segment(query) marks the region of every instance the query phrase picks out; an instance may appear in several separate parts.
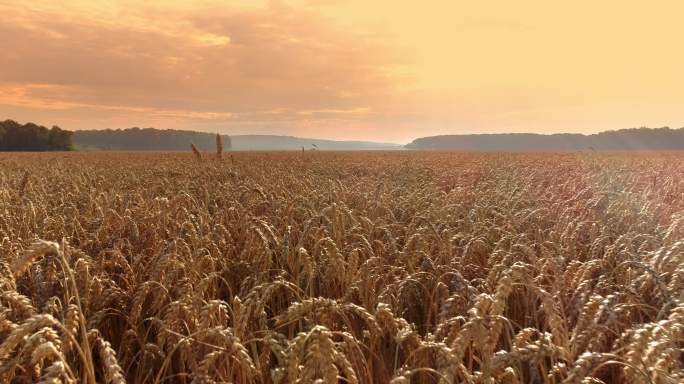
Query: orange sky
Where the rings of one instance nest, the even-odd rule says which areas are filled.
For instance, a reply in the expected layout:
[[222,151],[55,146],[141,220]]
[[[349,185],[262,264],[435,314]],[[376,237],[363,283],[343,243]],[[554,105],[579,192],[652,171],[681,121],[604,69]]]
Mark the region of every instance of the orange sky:
[[681,29],[684,1],[408,1],[396,0],[188,1],[26,1],[0,0],[0,117],[72,129],[113,128],[134,126],[191,129],[232,134],[282,134],[322,138],[374,140],[404,143],[421,136],[454,133],[513,132],[588,132],[638,126],[684,126],[684,33]]

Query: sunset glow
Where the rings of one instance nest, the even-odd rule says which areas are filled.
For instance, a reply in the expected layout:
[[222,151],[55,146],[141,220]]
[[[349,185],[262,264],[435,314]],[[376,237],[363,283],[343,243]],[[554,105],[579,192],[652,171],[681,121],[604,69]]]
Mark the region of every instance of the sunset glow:
[[421,136],[455,133],[533,132],[590,132],[641,126],[683,126],[684,81],[681,21],[684,2],[584,1],[569,2],[525,1],[512,2],[309,0],[287,1],[131,1],[109,2],[81,1],[9,1],[0,2],[0,43],[0,117],[72,129],[126,128],[131,126],[186,129],[233,134],[278,134],[321,138],[371,140],[404,143]]

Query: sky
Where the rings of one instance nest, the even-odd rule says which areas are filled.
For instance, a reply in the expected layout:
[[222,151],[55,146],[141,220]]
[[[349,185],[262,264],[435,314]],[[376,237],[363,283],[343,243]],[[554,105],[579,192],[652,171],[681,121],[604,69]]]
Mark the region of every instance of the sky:
[[518,132],[592,132],[633,127],[684,127],[684,34],[681,29],[684,1],[488,1],[394,0],[168,1],[0,0],[0,118],[60,127],[70,130],[139,127],[173,128],[237,134],[276,134],[318,138],[366,140],[406,143],[417,137],[444,134]]

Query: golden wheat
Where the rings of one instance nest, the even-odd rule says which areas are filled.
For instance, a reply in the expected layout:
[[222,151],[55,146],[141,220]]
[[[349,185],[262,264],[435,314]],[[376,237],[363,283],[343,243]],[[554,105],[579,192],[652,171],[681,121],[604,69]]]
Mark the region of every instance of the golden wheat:
[[[194,154],[92,153],[0,155],[0,382],[81,383],[478,383],[678,383],[684,381],[684,160],[680,153],[444,153],[398,152],[234,153],[229,163],[198,161],[202,154],[192,145]],[[222,159],[222,144],[217,134],[217,159]]]

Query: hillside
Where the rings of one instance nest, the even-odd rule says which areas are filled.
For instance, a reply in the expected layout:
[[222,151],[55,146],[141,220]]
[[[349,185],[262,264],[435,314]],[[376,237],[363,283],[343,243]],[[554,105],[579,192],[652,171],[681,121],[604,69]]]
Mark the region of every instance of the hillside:
[[363,150],[386,149],[399,149],[402,147],[398,144],[361,141],[341,141],[317,139],[301,138],[290,136],[264,135],[236,135],[231,137],[234,150],[299,150],[303,147],[306,149],[316,148],[320,150]]
[[[129,150],[133,151],[146,150],[189,150],[191,142],[201,150],[213,150],[215,146],[215,134],[202,132],[165,129],[165,130],[150,128],[128,128],[130,129],[104,130],[93,130],[75,131],[73,138],[74,142],[78,149],[103,150]],[[289,136],[265,135],[238,135],[232,136],[223,135],[224,148],[235,150],[299,150],[303,147],[307,149],[316,148],[320,150],[360,150],[383,149],[400,149],[401,145],[395,144],[360,141],[341,141],[301,138]]]
[[[149,128],[140,129],[136,127],[127,129],[116,129],[75,131],[73,137],[74,143],[78,149],[103,150],[125,150],[132,151],[157,150],[162,151],[189,150],[191,142],[201,150],[213,150],[216,144],[215,134],[199,132],[176,130],[164,130]],[[229,136],[223,136],[224,148],[231,149],[231,142]]]
[[636,128],[602,132],[588,135],[580,134],[553,134],[549,135],[525,133],[499,134],[445,135],[419,138],[404,146],[409,149],[432,150],[473,150],[477,151],[536,150],[582,150],[586,149],[607,150],[679,150],[684,149],[684,128],[672,129],[666,128]]

